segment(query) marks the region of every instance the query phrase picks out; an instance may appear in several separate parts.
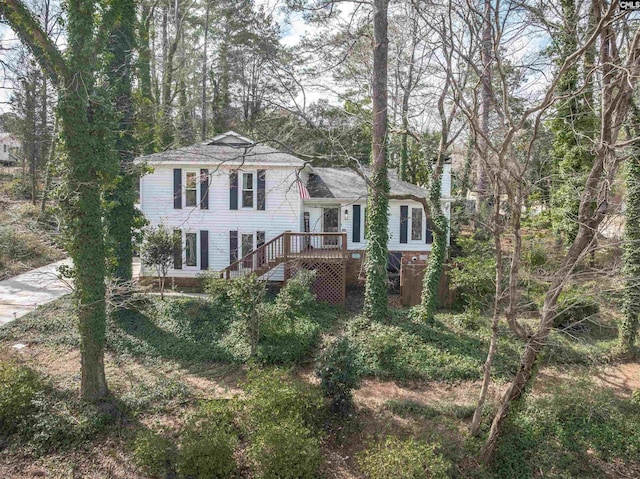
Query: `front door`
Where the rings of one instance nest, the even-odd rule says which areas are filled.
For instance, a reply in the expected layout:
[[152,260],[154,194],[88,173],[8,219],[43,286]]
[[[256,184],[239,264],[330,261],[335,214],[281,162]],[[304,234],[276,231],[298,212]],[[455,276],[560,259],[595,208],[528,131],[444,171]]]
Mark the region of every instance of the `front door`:
[[[329,208],[323,208],[323,233],[339,233],[339,222],[340,214],[339,216],[340,208],[338,207],[333,207]],[[323,239],[323,246],[330,247],[338,247],[338,236],[324,236]]]

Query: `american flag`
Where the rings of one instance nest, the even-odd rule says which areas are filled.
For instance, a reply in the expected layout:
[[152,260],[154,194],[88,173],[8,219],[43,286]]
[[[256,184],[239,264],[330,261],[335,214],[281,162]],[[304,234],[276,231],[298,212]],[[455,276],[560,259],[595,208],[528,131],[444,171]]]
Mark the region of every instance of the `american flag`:
[[302,181],[298,178],[297,181],[299,193],[299,197],[302,199],[310,199],[310,195],[307,188],[306,187]]

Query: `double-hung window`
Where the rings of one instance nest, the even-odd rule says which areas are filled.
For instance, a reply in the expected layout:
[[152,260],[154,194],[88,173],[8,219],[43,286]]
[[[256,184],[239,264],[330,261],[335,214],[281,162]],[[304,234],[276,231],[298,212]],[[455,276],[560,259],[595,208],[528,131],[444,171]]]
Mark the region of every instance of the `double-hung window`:
[[197,233],[185,233],[185,246],[186,266],[197,266]]
[[411,211],[411,240],[422,240],[423,224],[423,217],[421,208],[412,208]]
[[195,207],[197,204],[197,188],[198,176],[196,172],[187,172],[186,175],[186,203],[185,203],[187,207]]
[[254,204],[254,173],[243,173],[242,178],[242,208],[253,208]]

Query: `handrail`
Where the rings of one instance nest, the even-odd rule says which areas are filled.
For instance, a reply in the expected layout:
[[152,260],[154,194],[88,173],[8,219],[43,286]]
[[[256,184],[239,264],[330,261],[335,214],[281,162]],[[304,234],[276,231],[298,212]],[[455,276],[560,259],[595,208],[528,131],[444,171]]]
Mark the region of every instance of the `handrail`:
[[[231,272],[239,270],[240,267],[250,261],[252,273],[273,262],[279,264],[278,260],[288,261],[289,256],[293,257],[299,254],[296,250],[292,251],[291,237],[341,237],[341,243],[339,247],[337,243],[335,250],[340,251],[342,260],[346,257],[347,245],[347,236],[346,232],[337,232],[333,233],[323,232],[294,232],[286,231],[277,236],[229,265],[220,272],[220,278],[231,279]],[[255,267],[254,257],[261,255],[264,262]],[[294,245],[299,246],[300,243],[294,241]],[[275,248],[272,245],[278,244]],[[269,256],[269,252],[274,253]]]
[[232,263],[221,271],[221,278],[227,275],[232,271],[235,266],[239,266],[242,262],[247,260],[258,252],[263,250],[280,239],[281,239],[289,232],[284,232],[279,235],[275,237],[259,247],[249,253],[248,254]]

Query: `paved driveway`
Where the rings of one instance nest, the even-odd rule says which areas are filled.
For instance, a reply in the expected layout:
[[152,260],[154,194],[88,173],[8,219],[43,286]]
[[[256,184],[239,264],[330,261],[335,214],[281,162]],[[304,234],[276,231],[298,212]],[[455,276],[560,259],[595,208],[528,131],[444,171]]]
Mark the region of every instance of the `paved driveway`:
[[58,267],[63,264],[71,265],[71,259],[65,259],[8,279],[0,282],[0,327],[8,322],[20,317],[35,309],[39,305],[45,304],[67,294],[71,291],[70,286],[59,278],[57,272]]

